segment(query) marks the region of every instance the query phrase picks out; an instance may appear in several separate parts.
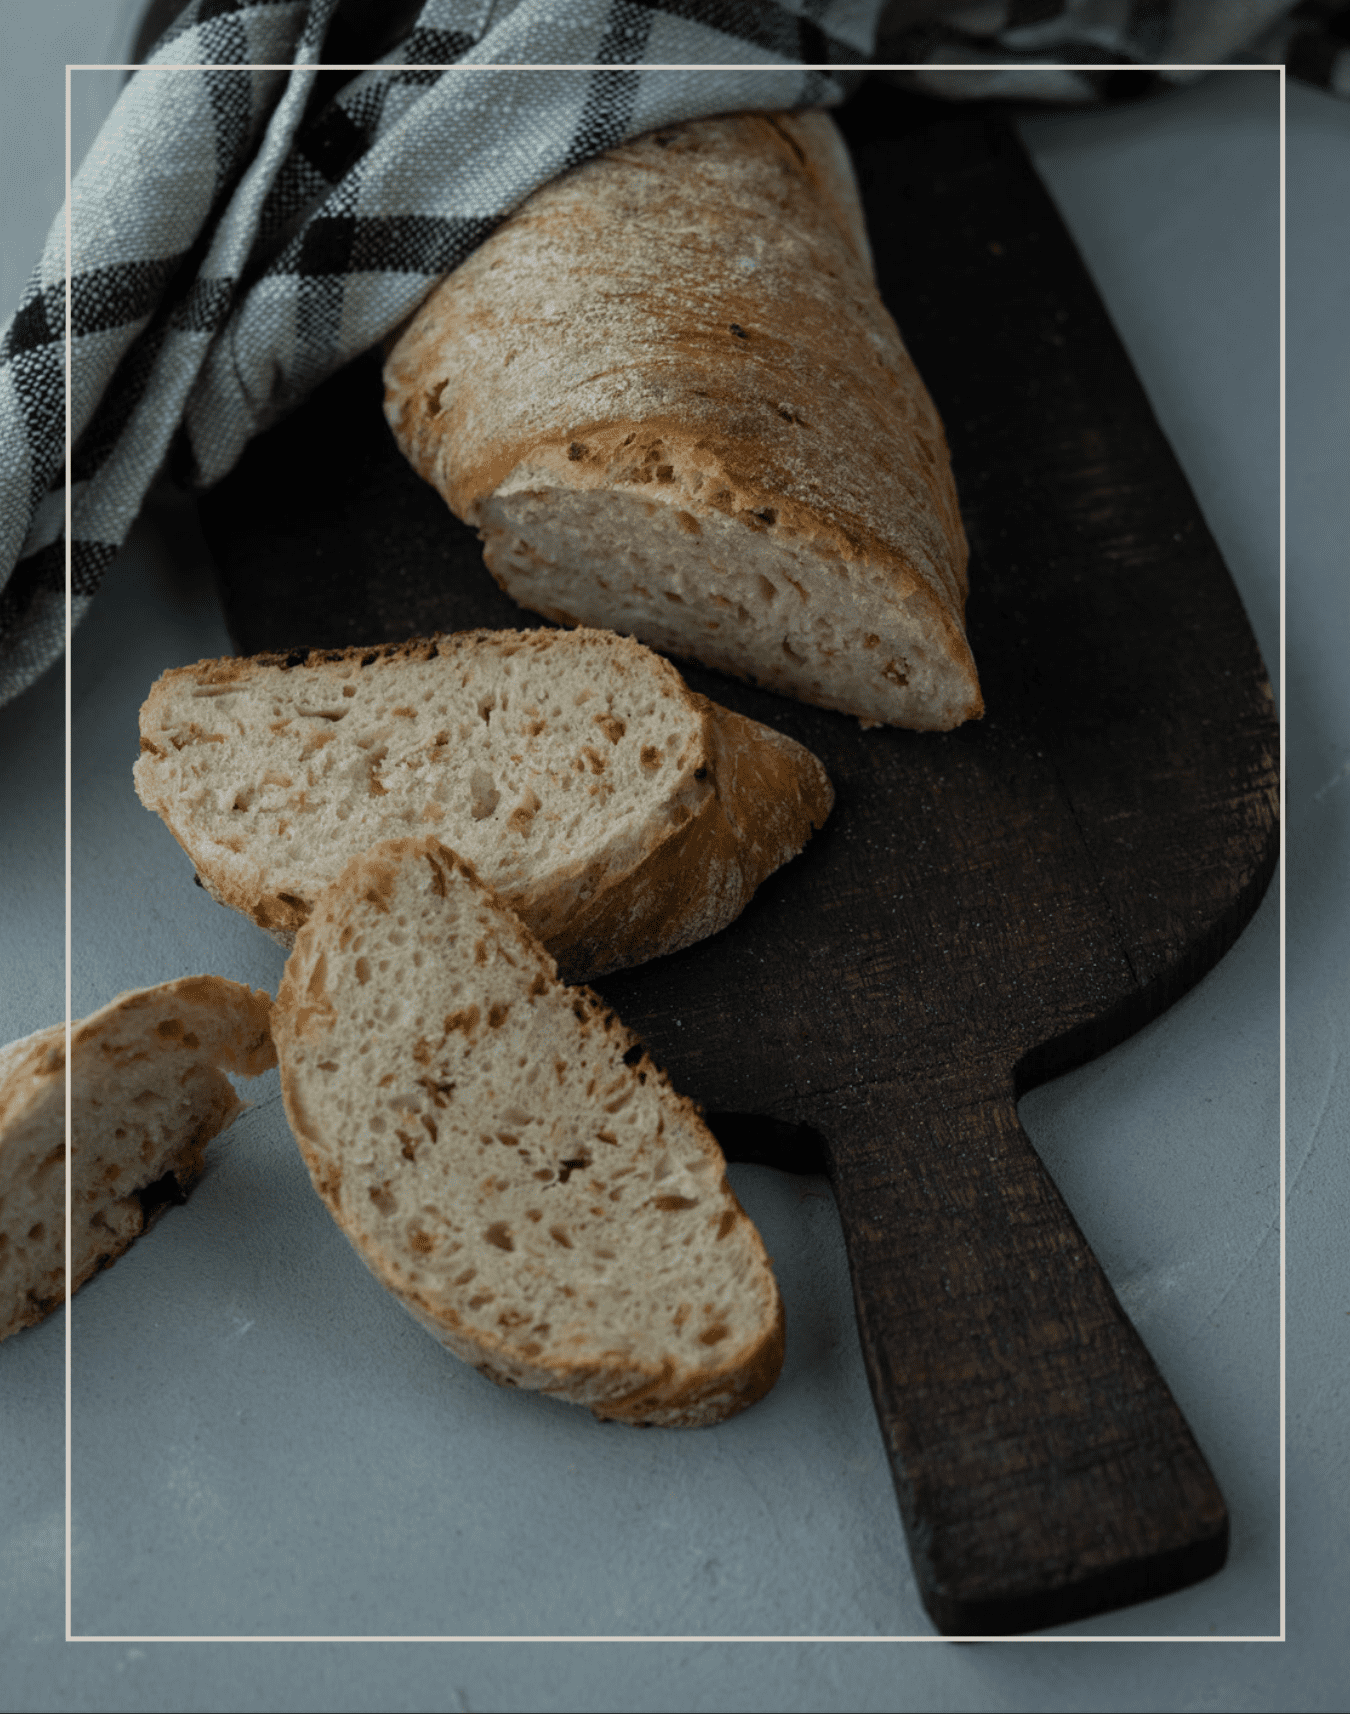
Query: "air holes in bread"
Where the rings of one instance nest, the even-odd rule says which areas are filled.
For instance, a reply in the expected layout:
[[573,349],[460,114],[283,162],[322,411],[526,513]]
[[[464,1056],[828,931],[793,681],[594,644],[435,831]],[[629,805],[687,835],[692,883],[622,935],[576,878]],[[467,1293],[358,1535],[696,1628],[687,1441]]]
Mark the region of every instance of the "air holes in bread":
[[500,794],[495,785],[492,775],[486,769],[478,768],[473,771],[470,781],[470,814],[475,821],[485,820],[493,814],[500,800]]
[[[163,677],[142,712],[143,750],[135,778],[143,802],[164,817],[210,890],[289,946],[317,896],[358,849],[432,828],[541,933],[568,975],[581,980],[673,950],[730,922],[758,882],[801,847],[828,807],[828,786],[810,754],[692,695],[669,663],[618,634],[585,631],[480,632],[429,642],[308,657],[305,667],[284,671],[277,656],[231,663],[230,734],[200,734],[192,695],[200,666]],[[708,755],[714,738],[751,765],[728,770],[722,790],[754,800],[706,814],[707,836],[688,843],[669,875],[649,861],[687,820],[690,774]],[[632,901],[622,934],[613,926]]]

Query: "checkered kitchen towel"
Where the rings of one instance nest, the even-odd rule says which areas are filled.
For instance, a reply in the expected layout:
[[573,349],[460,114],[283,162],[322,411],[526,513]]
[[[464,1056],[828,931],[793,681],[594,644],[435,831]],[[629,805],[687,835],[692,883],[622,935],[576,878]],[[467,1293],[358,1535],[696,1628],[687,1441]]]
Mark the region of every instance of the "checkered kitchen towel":
[[[567,167],[652,127],[720,112],[837,103],[848,85],[828,67],[868,60],[881,30],[884,59],[1073,60],[1086,50],[1139,63],[1166,57],[1168,21],[1190,19],[1185,58],[1229,59],[1257,35],[1309,10],[1264,0],[1001,0],[944,7],[919,0],[467,0],[190,0],[130,82],[71,186],[73,616],[84,613],[166,459],[180,480],[206,487],[229,471],[247,441],[341,365],[378,342],[532,190]],[[16,314],[0,333],[0,703],[12,698],[61,655],[64,642],[66,220],[61,214]],[[1244,14],[1243,40],[1198,32],[1198,15]],[[345,80],[318,62],[379,59],[379,66]],[[1090,99],[1104,92],[1089,83],[1074,91],[1045,87],[1048,98]],[[603,68],[577,71],[529,69],[561,64]]]
[[1204,74],[1182,68],[1232,64],[1284,64],[1290,75],[1350,99],[1350,3],[1342,0],[1053,0],[889,0],[881,19],[875,57],[879,63],[904,64],[909,70],[887,74],[893,82],[950,100],[1005,99],[1078,104],[1132,97]]

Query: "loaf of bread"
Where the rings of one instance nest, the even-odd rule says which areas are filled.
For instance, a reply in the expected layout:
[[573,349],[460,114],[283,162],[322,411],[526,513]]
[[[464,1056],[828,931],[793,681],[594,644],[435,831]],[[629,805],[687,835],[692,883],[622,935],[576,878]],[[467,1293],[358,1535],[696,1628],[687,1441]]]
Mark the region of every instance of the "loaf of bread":
[[570,171],[540,189],[435,290],[386,355],[386,414],[400,448],[461,519],[479,528],[490,572],[518,603],[561,623],[609,627],[800,699],[857,715],[863,722],[946,730],[983,712],[977,677],[964,629],[967,549],[942,424],[878,293],[850,159],[832,120],[821,111],[704,119],[646,135]]
[[[72,1290],[122,1254],[160,1210],[183,1197],[201,1173],[206,1144],[232,1123],[243,1106],[225,1072],[254,1077],[277,1063],[270,1032],[271,999],[267,994],[218,977],[196,976],[125,993],[71,1028]],[[65,1300],[66,1027],[60,1023],[0,1049],[0,1339],[42,1319]]]
[[725,1181],[723,1157],[692,1104],[675,1093],[632,1035],[587,990],[564,987],[545,948],[460,857],[429,838],[389,842],[352,861],[300,929],[278,994],[275,1029],[286,1111],[317,1190],[368,1267],[443,1345],[497,1383],[543,1391],[590,1408],[599,1418],[686,1427],[716,1422],[754,1402],[773,1384],[782,1362],[783,1330],[779,1293],[759,1237]]
[[290,946],[316,898],[354,855],[387,838],[435,833],[467,858],[543,940],[571,979],[581,980],[688,945],[733,921],[763,879],[799,851],[831,809],[832,789],[816,757],[793,741],[692,694],[671,665],[633,641],[606,632],[479,632],[371,649],[205,661],[161,676],[141,711],[141,751],[133,776],[143,804],[159,813],[193,862],[204,888]]

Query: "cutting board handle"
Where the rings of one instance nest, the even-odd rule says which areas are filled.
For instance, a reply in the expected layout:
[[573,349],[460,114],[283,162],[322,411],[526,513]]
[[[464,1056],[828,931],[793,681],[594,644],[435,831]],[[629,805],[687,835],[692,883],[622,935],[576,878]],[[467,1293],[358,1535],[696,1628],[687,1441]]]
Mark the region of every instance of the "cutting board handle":
[[824,1134],[850,1262],[862,1346],[924,1605],[942,1634],[988,1636],[1036,1630],[1172,1592],[1220,1569],[1227,1555],[1228,1517],[1222,1496],[1172,1396],[1019,1122],[1011,1075],[981,1097],[966,1087],[850,1089],[802,1114]]

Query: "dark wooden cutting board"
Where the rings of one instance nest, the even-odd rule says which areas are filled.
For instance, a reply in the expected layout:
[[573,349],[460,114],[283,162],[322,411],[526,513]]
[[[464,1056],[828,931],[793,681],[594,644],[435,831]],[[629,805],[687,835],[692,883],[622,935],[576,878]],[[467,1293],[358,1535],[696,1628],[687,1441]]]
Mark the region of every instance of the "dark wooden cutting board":
[[[1276,862],[1276,723],[1266,676],[1241,605],[1201,514],[1071,242],[1004,114],[936,111],[870,83],[842,113],[868,211],[881,287],[946,423],[972,549],[969,627],[989,713],[946,736],[875,730],[691,667],[695,688],[806,743],[825,763],[838,794],[831,822],[721,936],[600,986],[682,1090],[704,1103],[729,1154],[830,1174],[846,1238],[862,1342],[919,1587],[944,1634],[1004,1634],[1044,1627],[1171,1591],[1220,1568],[1229,1535],[1225,1504],[1183,1419],[1017,1120],[1017,1098],[1031,1086],[1102,1052],[1164,1009],[1220,957],[1255,909]],[[259,440],[200,508],[240,651],[343,646],[439,629],[534,624],[487,577],[476,543],[398,456],[380,415],[378,364],[366,359]]]

